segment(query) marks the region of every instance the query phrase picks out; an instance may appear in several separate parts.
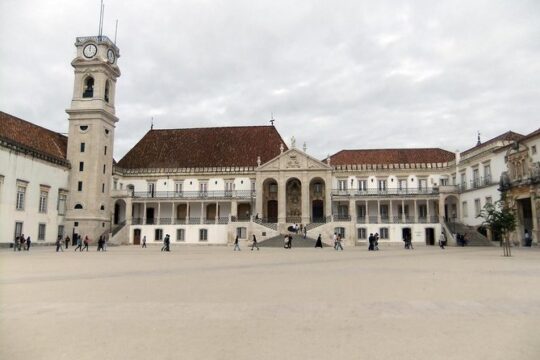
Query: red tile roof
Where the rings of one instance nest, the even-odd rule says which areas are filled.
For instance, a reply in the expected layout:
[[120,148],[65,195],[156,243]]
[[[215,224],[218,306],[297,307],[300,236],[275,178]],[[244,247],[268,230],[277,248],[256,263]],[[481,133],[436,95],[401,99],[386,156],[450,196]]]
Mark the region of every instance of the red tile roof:
[[65,162],[67,149],[67,137],[59,133],[49,130],[26,121],[4,112],[0,111],[0,139],[17,146],[38,152],[43,155]]
[[464,151],[460,154],[461,156],[466,155],[481,148],[494,143],[498,141],[514,141],[522,139],[524,135],[510,131],[508,131],[483,143],[482,143]]
[[451,152],[437,148],[418,148],[416,149],[374,149],[352,150],[343,150],[331,156],[331,165],[348,165],[371,164],[404,164],[427,163],[443,163],[455,160],[455,154]]
[[177,129],[151,130],[118,162],[118,166],[125,169],[148,168],[186,168],[209,167],[249,166],[257,166],[257,159],[259,155],[263,164],[280,154],[280,143],[287,150],[286,145],[274,126],[245,126],[243,127],[228,127]]

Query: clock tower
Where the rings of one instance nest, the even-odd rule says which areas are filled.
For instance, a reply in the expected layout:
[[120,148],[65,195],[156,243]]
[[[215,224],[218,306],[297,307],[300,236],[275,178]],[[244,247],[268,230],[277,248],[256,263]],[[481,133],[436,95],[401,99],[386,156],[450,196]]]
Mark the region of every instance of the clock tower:
[[69,180],[69,198],[66,216],[66,230],[70,233],[80,235],[83,239],[87,235],[93,243],[102,235],[109,233],[111,227],[110,190],[112,174],[114,135],[115,125],[118,119],[115,115],[115,98],[116,80],[121,75],[117,63],[119,49],[107,36],[77,37],[75,44],[77,53],[75,59],[71,63],[74,69],[74,85],[71,106],[66,111],[69,116],[69,131],[67,151],[67,159],[71,165]]

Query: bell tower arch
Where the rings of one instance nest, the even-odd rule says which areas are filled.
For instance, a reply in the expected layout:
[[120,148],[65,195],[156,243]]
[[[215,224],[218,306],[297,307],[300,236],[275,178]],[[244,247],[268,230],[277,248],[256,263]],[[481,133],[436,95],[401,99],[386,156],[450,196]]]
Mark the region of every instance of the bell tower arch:
[[67,228],[83,237],[87,235],[94,241],[101,235],[109,232],[111,227],[110,191],[113,161],[114,131],[118,119],[115,114],[115,98],[116,82],[121,73],[116,61],[120,56],[118,48],[107,36],[99,36],[77,37],[75,42],[76,56],[71,64],[74,69],[74,81],[73,94],[70,108],[66,110],[69,122],[69,131],[67,151],[67,158],[71,165],[69,180],[69,198],[66,219]]

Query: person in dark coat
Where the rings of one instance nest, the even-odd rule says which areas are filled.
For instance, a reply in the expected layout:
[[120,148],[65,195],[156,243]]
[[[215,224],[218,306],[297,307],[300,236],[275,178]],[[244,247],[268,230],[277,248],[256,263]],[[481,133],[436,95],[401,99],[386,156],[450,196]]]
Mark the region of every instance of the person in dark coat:
[[56,243],[56,252],[59,252],[60,249],[63,253],[62,245],[61,236],[58,236]]
[[65,241],[65,247],[67,250],[70,242],[70,240],[69,236],[66,236]]
[[368,249],[368,251],[373,251],[374,249],[374,237],[372,233],[370,233],[368,240],[369,244]]
[[31,240],[30,236],[29,236],[26,241],[26,250],[29,251],[31,246]]
[[241,251],[240,247],[239,246],[239,236],[237,235],[234,242],[234,247],[233,251],[237,251],[235,250]]
[[100,236],[99,240],[98,241],[97,251],[101,251],[99,250],[103,251],[103,236]]
[[251,250],[253,250],[255,246],[257,249],[258,250],[259,250],[259,246],[258,248],[256,237],[254,233],[253,236],[253,241],[252,245]]
[[82,244],[80,235],[76,234],[74,236],[76,239],[76,243],[77,245],[75,249],[73,250],[76,251],[77,251],[78,248],[81,252],[82,250]]
[[83,251],[84,251],[85,248],[88,253],[89,247],[89,239],[87,235],[86,235],[83,241],[84,247],[80,250]]
[[321,234],[319,234],[317,239],[316,241],[315,248],[323,248]]

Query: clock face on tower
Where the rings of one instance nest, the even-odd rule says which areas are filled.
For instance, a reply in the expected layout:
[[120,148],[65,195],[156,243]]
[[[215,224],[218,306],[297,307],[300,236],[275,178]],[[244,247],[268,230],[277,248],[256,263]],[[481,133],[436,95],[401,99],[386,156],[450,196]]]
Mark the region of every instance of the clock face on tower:
[[97,52],[97,47],[93,44],[89,44],[85,46],[83,50],[83,55],[87,58],[91,58],[95,56]]
[[115,54],[113,50],[111,49],[109,49],[107,53],[107,58],[110,63],[114,63],[115,59]]

